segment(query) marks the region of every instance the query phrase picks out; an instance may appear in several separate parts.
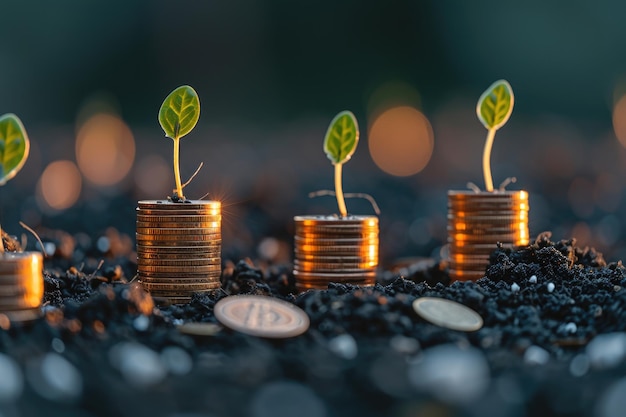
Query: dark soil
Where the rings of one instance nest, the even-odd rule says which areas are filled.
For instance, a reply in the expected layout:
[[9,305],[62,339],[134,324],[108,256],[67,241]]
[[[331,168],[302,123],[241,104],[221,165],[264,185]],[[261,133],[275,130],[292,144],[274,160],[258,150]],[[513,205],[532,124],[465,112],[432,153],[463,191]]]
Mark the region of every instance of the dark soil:
[[[449,285],[444,262],[423,261],[396,272],[382,273],[377,286],[366,288],[331,283],[328,289],[296,295],[290,265],[257,268],[249,261],[225,262],[222,290],[210,296],[194,296],[190,304],[155,307],[150,296],[132,281],[135,264],[109,250],[101,265],[96,250],[77,241],[71,253],[58,252],[60,237],[52,250],[56,254],[46,261],[44,319],[26,326],[15,326],[0,331],[0,414],[8,416],[273,416],[515,416],[534,415],[585,416],[622,416],[626,407],[626,272],[621,262],[607,264],[596,250],[577,247],[574,241],[551,242],[549,233],[540,235],[534,244],[515,250],[497,248],[484,278],[476,282],[456,282]],[[212,311],[216,302],[227,294],[265,294],[295,303],[310,315],[311,327],[305,334],[289,340],[267,340],[241,334],[219,326]],[[421,296],[442,297],[460,302],[478,311],[486,323],[481,330],[471,333],[447,330],[422,320],[412,309],[412,301]],[[190,320],[217,324],[209,336],[187,336],[175,327]]]

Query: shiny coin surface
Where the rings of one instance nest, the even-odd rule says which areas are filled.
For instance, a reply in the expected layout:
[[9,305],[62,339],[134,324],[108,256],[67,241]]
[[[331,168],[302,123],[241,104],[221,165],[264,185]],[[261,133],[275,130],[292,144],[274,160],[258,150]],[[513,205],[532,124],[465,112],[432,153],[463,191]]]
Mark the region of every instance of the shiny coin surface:
[[473,310],[466,306],[450,300],[440,298],[428,297],[422,297],[415,300],[412,305],[414,310],[419,316],[433,324],[450,329],[469,332],[479,330],[483,325],[483,320],[481,316]]
[[297,336],[303,333],[308,329],[310,321],[305,312],[298,307],[290,303],[270,297],[251,295],[243,295],[239,296],[229,296],[222,299],[215,305],[214,312],[217,319],[224,325],[234,330],[251,335],[268,338],[287,338]]
[[178,331],[184,334],[195,336],[206,336],[204,337],[214,336],[222,330],[222,326],[215,323],[193,322],[188,322],[176,327]]

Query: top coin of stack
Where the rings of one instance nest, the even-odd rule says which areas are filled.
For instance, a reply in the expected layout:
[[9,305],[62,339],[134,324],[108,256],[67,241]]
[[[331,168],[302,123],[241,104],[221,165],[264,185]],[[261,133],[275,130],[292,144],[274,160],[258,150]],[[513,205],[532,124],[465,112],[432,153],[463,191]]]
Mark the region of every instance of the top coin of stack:
[[165,301],[176,304],[188,302],[193,292],[208,292],[220,288],[221,264],[221,203],[216,201],[192,201],[188,203],[175,203],[168,201],[138,201],[136,230],[137,248],[137,272],[143,287],[158,301]]
[[41,253],[35,252],[12,253],[6,252],[0,255],[0,315],[5,315],[11,322],[24,322],[34,320],[40,316],[40,308],[44,292],[43,269],[43,258]]
[[327,288],[329,282],[349,283],[359,285],[374,285],[378,263],[378,253],[379,237],[378,218],[374,216],[349,216],[345,218],[340,218],[332,216],[295,216],[295,248],[294,273],[296,280],[296,285],[299,290],[305,290],[313,288],[320,289]]
[[454,280],[477,280],[485,275],[485,270],[489,263],[489,256],[496,248],[496,244],[500,243],[504,246],[514,246],[525,245],[529,244],[528,215],[529,208],[528,199],[528,193],[524,191],[496,192],[448,191],[448,233],[450,278]]

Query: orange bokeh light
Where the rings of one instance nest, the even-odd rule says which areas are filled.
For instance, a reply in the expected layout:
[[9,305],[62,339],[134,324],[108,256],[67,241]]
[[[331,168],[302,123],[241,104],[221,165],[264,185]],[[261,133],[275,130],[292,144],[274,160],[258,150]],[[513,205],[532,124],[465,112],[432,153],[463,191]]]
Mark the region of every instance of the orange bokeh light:
[[434,146],[434,137],[433,130],[429,121],[419,110],[409,106],[398,106],[387,110],[380,114],[373,122],[369,130],[369,149],[373,160],[379,168],[389,174],[397,176],[407,176],[415,174],[424,169],[430,160]]
[[42,174],[37,187],[37,200],[38,204],[43,211],[58,211],[66,209],[75,204],[80,195],[82,183],[80,172],[73,162],[65,160],[59,160],[48,165]]
[[126,176],[131,168],[135,157],[135,144],[133,135],[130,129],[119,117],[109,114],[100,113],[89,118],[79,129],[76,140],[76,156],[78,165],[87,180],[97,185],[108,186],[116,184]]

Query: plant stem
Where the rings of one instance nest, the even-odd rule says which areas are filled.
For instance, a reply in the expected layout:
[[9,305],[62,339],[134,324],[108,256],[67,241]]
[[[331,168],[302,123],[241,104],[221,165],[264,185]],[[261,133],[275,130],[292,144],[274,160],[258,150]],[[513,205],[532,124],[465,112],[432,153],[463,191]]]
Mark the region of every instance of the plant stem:
[[493,184],[490,163],[490,156],[493,143],[496,131],[496,129],[489,129],[483,153],[483,169],[486,191],[493,192]]
[[173,163],[174,165],[174,172],[176,184],[176,189],[177,195],[180,199],[184,199],[183,191],[181,183],[179,163],[179,149],[180,139],[173,139],[174,145],[174,153],[173,151],[174,159]]
[[341,217],[347,217],[347,211],[344,198],[342,187],[342,164],[338,163],[334,165],[335,167],[335,189],[338,206]]

